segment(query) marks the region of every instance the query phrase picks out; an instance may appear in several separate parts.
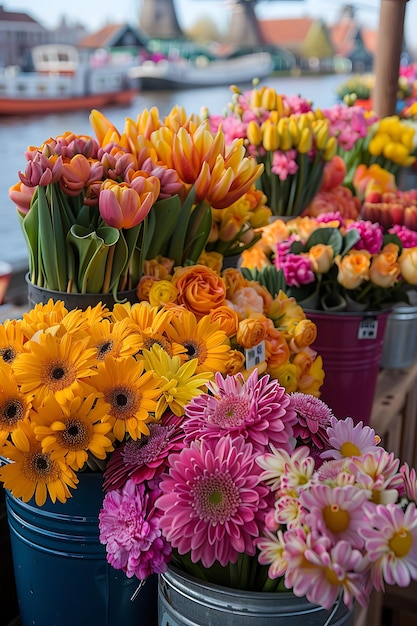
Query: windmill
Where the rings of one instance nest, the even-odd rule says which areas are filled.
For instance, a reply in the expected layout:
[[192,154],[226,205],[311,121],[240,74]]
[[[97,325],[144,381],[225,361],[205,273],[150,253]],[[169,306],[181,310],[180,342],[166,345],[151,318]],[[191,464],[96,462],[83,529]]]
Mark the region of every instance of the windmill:
[[[147,34],[153,37],[166,38],[174,38],[182,36],[182,32],[177,19],[175,8],[175,0],[142,0],[142,6],[140,20],[140,26]],[[240,45],[244,42],[248,46],[258,45],[264,42],[255,11],[255,7],[259,0],[228,0],[227,3],[231,8],[230,28],[227,38],[229,43]],[[277,0],[262,0],[264,2]]]

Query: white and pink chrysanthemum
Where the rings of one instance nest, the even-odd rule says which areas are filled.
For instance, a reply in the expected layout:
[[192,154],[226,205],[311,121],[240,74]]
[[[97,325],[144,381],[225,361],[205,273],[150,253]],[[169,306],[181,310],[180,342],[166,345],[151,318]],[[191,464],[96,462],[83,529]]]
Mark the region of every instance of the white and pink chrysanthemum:
[[380,591],[384,591],[384,582],[391,585],[395,584],[401,587],[407,587],[412,580],[417,580],[417,510],[414,503],[409,503],[405,511],[400,506],[395,504],[379,505],[374,508],[367,507],[365,511],[368,517],[368,523],[363,525],[359,532],[365,543],[365,548],[372,565],[372,575],[375,588]]
[[150,480],[164,471],[167,466],[169,454],[180,450],[184,445],[183,439],[184,435],[182,427],[182,419],[167,411],[158,423],[152,423],[148,425],[149,435],[136,440],[130,439],[114,451],[108,461],[104,475],[103,490],[108,490],[122,487],[128,478],[138,484],[146,480]]
[[204,567],[209,567],[217,561],[223,566],[235,562],[240,554],[255,555],[254,539],[259,536],[262,517],[269,491],[260,481],[260,470],[255,461],[254,448],[241,437],[232,437],[227,435],[216,440],[210,438],[191,442],[190,446],[170,456],[170,471],[162,476],[161,485],[162,494],[157,501],[157,505],[162,512],[161,529],[167,541],[182,554],[189,554],[193,563],[200,561]]
[[352,547],[360,549],[363,547],[363,541],[358,534],[359,529],[363,526],[363,504],[369,500],[370,492],[352,485],[347,485],[333,488],[324,484],[312,484],[309,489],[300,492],[301,505],[307,509],[306,523],[313,531],[325,537],[329,537],[333,544],[341,540],[349,541]]
[[155,507],[155,502],[160,493],[157,481],[138,485],[129,479],[121,490],[113,490],[106,494],[99,516],[100,542],[106,545],[107,560],[114,568],[123,570],[129,578],[135,576],[141,580],[145,580],[150,574],[166,572],[167,564],[171,558],[171,547],[162,535],[160,528],[160,512]]
[[410,468],[408,463],[404,463],[400,468],[400,472],[403,479],[405,494],[407,498],[417,504],[417,481],[416,472],[415,468]]
[[233,436],[241,435],[260,452],[266,452],[268,444],[290,451],[293,434],[293,427],[296,422],[296,415],[290,404],[290,398],[276,379],[271,380],[268,375],[260,377],[256,368],[246,382],[241,372],[234,376],[223,377],[220,373],[216,374],[215,380],[208,383],[209,392],[196,397],[185,407],[187,418],[183,424],[186,442],[201,438],[217,438],[228,433]]
[[367,490],[372,494],[370,499],[376,504],[386,504],[390,502],[397,502],[400,496],[404,495],[404,481],[399,469],[400,461],[395,457],[393,453],[389,453],[381,447],[375,451],[366,453],[363,457],[350,459],[346,468],[355,476],[355,484],[360,487]]
[[291,405],[297,415],[297,422],[294,428],[294,436],[299,439],[304,443],[313,442],[317,448],[322,449],[328,445],[328,440],[327,429],[330,424],[330,420],[333,415],[332,411],[321,399],[299,392],[290,393]]
[[284,450],[277,449],[273,446],[270,446],[272,452],[261,455],[257,457],[256,462],[263,470],[261,477],[263,481],[270,486],[272,491],[278,491],[281,495],[284,491],[282,483],[285,476],[287,489],[291,484],[291,489],[301,485],[307,486],[314,471],[314,461],[309,455],[309,448],[306,446],[302,446],[294,450],[291,454]]
[[272,580],[284,575],[287,567],[287,563],[283,556],[285,545],[283,532],[280,529],[276,534],[266,530],[264,532],[264,536],[254,540],[259,551],[258,560],[260,564],[269,565],[268,576]]
[[330,426],[327,430],[330,445],[333,449],[324,451],[321,455],[322,460],[331,458],[336,459],[358,456],[362,456],[368,452],[372,452],[379,449],[377,445],[381,439],[375,434],[375,430],[368,426],[364,426],[362,422],[355,424],[352,418],[348,417],[343,420],[339,420],[333,416],[330,421]]

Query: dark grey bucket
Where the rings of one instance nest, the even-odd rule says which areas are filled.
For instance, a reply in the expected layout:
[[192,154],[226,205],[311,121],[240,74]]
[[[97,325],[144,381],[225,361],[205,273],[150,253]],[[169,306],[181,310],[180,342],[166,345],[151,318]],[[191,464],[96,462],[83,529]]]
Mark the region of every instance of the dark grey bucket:
[[383,350],[381,364],[382,368],[394,369],[398,369],[411,367],[417,361],[417,306],[406,305],[395,306],[388,317],[384,340]]
[[158,593],[158,626],[306,626],[354,626],[354,610],[349,610],[342,602],[338,602],[330,611],[313,604],[305,598],[299,598],[290,592],[276,593],[248,592],[231,589],[204,582],[183,573],[174,567],[170,567],[166,573],[159,576]]

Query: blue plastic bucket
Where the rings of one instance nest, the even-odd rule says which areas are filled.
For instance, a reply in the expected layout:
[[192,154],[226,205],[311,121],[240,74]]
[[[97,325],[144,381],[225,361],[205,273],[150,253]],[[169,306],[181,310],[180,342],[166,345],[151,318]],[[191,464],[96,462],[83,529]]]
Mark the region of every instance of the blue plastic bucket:
[[144,586],[135,600],[130,600],[138,585],[137,578],[128,579],[122,571],[116,570],[107,563],[104,546],[99,543],[98,515],[103,501],[102,474],[86,473],[79,474],[80,482],[72,497],[64,504],[47,501],[41,509],[32,501],[25,503],[6,492],[6,502],[10,532],[17,593],[22,626],[157,626],[157,577],[151,577]]

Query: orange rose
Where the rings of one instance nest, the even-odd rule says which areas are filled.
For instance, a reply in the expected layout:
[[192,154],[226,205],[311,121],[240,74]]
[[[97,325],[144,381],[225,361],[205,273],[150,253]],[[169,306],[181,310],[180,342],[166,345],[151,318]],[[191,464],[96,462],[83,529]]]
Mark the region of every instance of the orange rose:
[[324,274],[328,272],[333,263],[333,259],[334,253],[332,246],[323,244],[317,244],[312,246],[308,252],[308,257],[310,261],[312,268],[314,272],[320,274]]
[[385,246],[379,254],[374,255],[370,266],[369,275],[371,281],[379,287],[388,288],[393,286],[397,280],[400,273],[400,266],[398,260],[399,247],[395,243],[390,243]]
[[242,251],[241,256],[241,267],[252,269],[261,269],[264,267],[271,265],[268,257],[262,249],[256,245],[251,248],[247,250]]
[[265,339],[267,335],[267,329],[264,322],[266,318],[247,318],[242,320],[239,324],[237,335],[237,342],[243,347],[248,349],[253,347]]
[[369,270],[371,259],[370,253],[365,250],[350,250],[345,256],[341,257],[340,255],[335,258],[335,262],[339,269],[337,279],[340,284],[347,289],[355,289],[361,285],[364,280],[368,280],[369,276]]
[[193,266],[181,267],[176,270],[173,277],[172,282],[178,291],[177,301],[195,314],[198,319],[205,315],[208,315],[213,308],[220,306],[225,305],[226,291],[225,284],[221,277],[209,268],[202,265],[195,265]]
[[262,314],[264,310],[264,300],[253,287],[244,287],[234,293],[230,299],[230,303],[234,308],[241,318],[245,318],[255,313]]
[[210,312],[209,317],[211,322],[215,322],[219,324],[220,328],[224,331],[229,338],[236,335],[239,323],[239,317],[236,311],[226,305],[217,307]]
[[402,276],[406,282],[413,285],[417,285],[417,247],[410,248],[403,248],[402,253],[399,259],[400,270]]

